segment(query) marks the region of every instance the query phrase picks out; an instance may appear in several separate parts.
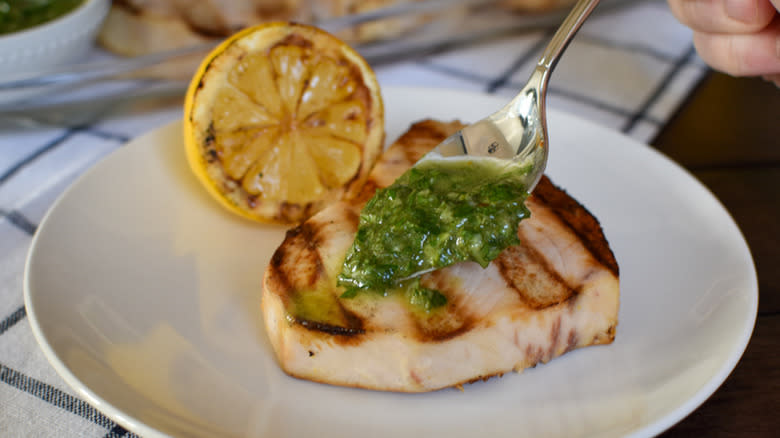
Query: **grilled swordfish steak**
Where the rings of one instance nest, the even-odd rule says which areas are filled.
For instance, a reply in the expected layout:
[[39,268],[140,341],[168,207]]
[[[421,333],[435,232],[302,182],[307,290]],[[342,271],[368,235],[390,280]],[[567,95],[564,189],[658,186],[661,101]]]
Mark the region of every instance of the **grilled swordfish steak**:
[[291,376],[331,384],[387,391],[416,392],[436,390],[528,368],[584,346],[612,343],[615,336],[619,303],[618,265],[597,220],[580,204],[544,177],[526,202],[532,216],[520,223],[518,234],[521,244],[507,248],[484,269],[475,262],[463,262],[423,275],[421,284],[446,296],[446,304],[428,311],[414,306],[398,294],[361,293],[353,298],[340,298],[344,290],[336,281],[357,229],[361,207],[377,188],[388,186],[426,152],[463,125],[427,120],[415,124],[384,153],[359,199],[331,205],[289,232],[265,271],[262,307],[267,332],[282,369]]

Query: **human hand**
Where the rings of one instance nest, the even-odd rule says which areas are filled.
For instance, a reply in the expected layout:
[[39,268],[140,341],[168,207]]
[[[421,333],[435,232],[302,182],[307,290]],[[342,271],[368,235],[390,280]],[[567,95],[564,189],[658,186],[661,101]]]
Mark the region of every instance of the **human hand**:
[[681,23],[693,29],[695,47],[702,59],[715,69],[736,76],[761,76],[780,87],[780,12],[780,0],[668,0],[672,12]]

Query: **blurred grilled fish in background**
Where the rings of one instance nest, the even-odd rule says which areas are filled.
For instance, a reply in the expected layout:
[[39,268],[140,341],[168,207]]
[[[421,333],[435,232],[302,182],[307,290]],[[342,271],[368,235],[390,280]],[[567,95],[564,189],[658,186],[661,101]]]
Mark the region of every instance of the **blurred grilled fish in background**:
[[[574,0],[316,0],[207,0],[195,2],[184,0],[115,0],[98,38],[99,43],[111,52],[125,56],[136,56],[216,42],[243,28],[262,22],[280,20],[320,24],[352,45],[367,44],[399,38],[421,30],[427,24],[447,18],[450,22],[464,18],[469,10],[475,8],[495,8],[520,14],[547,12],[570,5]],[[163,76],[186,78],[193,71],[199,57],[192,56],[160,71]],[[369,15],[380,11],[387,11],[387,14]]]

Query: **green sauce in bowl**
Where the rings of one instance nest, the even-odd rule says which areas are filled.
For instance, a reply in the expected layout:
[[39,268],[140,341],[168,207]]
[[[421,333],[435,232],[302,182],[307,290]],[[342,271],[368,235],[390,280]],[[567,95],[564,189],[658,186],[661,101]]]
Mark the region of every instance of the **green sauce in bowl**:
[[0,35],[3,35],[28,29],[35,26],[51,21],[71,11],[84,2],[84,0],[0,0]]

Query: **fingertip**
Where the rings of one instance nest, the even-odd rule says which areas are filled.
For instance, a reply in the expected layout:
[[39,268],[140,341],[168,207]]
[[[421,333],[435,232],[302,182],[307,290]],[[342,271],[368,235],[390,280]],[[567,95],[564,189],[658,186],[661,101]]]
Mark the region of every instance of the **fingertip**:
[[701,32],[694,32],[693,41],[699,56],[713,68],[735,76],[748,76],[771,75],[780,73],[780,19],[773,21],[771,26],[756,34],[742,34],[738,35],[720,34],[713,34]]
[[777,11],[771,2],[766,0],[668,0],[669,5],[672,12],[679,21],[695,31],[710,33],[752,33],[757,32],[766,27],[771,22]]

